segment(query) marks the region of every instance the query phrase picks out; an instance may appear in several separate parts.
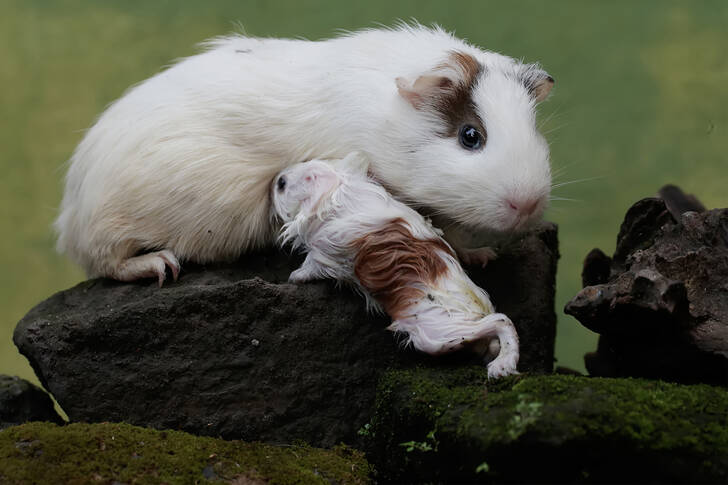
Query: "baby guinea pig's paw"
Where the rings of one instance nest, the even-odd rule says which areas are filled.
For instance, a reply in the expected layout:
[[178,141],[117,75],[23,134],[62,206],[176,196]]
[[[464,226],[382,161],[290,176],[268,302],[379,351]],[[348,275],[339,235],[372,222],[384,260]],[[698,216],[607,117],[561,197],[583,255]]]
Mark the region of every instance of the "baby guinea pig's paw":
[[301,266],[290,274],[288,280],[289,283],[302,283],[321,278],[320,266],[315,261],[310,252]]
[[313,279],[311,275],[302,268],[300,268],[290,273],[288,280],[289,283],[295,283],[293,284],[303,283],[307,282]]
[[518,355],[504,355],[498,357],[487,365],[488,374],[488,378],[491,379],[503,377],[510,375],[520,374],[519,373],[516,368],[518,360]]

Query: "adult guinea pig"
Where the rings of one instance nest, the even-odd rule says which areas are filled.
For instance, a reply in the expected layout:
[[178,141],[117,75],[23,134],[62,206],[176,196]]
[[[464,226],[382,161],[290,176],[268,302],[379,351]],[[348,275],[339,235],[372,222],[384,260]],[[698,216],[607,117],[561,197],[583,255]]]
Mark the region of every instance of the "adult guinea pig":
[[367,155],[373,176],[400,200],[440,218],[442,226],[507,232],[519,229],[542,215],[550,192],[549,149],[535,125],[535,105],[549,94],[554,80],[537,66],[475,47],[438,28],[402,26],[395,29],[367,30],[324,41],[266,39],[232,36],[209,41],[205,52],[183,60],[129,90],[96,120],[72,155],[56,229],[59,249],[85,268],[89,276],[105,276],[127,281],[149,276],[164,281],[166,265],[177,275],[180,260],[203,262],[234,259],[245,251],[271,243],[275,228],[270,219],[268,190],[271,180],[287,165],[314,158],[341,158],[355,150]]
[[270,187],[275,213],[284,221],[280,243],[291,242],[294,248],[303,248],[308,252],[302,266],[291,274],[289,281],[298,282],[321,278],[331,278],[353,284],[366,296],[370,307],[384,309],[393,321],[388,329],[408,334],[407,341],[420,351],[435,355],[451,352],[467,346],[487,348],[490,341],[497,339],[499,343],[498,356],[488,364],[488,377],[498,377],[515,373],[519,355],[518,336],[510,319],[504,314],[496,313],[487,294],[470,280],[460,265],[452,249],[420,214],[394,199],[379,185],[368,179],[365,171],[352,171],[350,165],[356,169],[356,155],[352,154],[342,161],[337,169],[319,160],[294,165],[283,170]]

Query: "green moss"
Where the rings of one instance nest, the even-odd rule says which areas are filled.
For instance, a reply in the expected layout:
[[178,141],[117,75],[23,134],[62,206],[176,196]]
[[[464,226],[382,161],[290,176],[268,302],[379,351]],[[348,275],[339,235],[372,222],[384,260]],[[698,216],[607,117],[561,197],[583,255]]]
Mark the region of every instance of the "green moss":
[[[673,481],[694,480],[720,481],[728,478],[728,390],[704,385],[684,386],[656,381],[632,379],[602,379],[571,376],[519,376],[488,382],[483,368],[416,369],[391,371],[381,380],[373,426],[374,438],[371,454],[377,468],[385,477],[396,479],[435,479],[515,481],[570,480],[579,481],[660,479]],[[422,454],[416,450],[405,454],[397,444],[413,441],[421,443],[432,429],[438,438],[438,448]],[[638,475],[623,475],[631,466],[639,470]],[[572,457],[563,464],[563,456]],[[557,470],[552,463],[561,463]]]
[[300,484],[307,483],[368,483],[371,470],[361,453],[343,446],[330,450],[317,449],[305,445],[277,446],[200,437],[177,431],[159,431],[123,424],[73,424],[61,427],[47,423],[31,423],[0,431],[0,483],[110,483],[114,482],[142,484],[151,483],[231,483],[236,480],[240,483]]

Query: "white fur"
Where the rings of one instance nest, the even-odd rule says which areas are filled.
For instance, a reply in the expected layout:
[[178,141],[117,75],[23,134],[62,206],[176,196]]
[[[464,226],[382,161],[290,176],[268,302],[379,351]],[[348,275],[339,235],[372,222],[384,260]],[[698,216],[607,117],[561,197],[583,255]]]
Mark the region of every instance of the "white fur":
[[[508,208],[507,199],[539,199],[541,216],[551,186],[547,144],[535,128],[534,101],[517,77],[535,70],[510,58],[478,49],[439,29],[403,26],[390,30],[368,30],[325,41],[250,38],[238,35],[211,40],[204,53],[187,58],[136,86],[108,108],[86,134],[71,158],[60,214],[54,225],[59,235],[58,248],[84,267],[89,275],[133,279],[134,275],[119,270],[126,260],[143,251],[167,250],[182,261],[230,260],[249,249],[270,243],[274,229],[269,218],[268,183],[285,166],[313,158],[341,158],[355,149],[367,155],[373,175],[401,200],[418,207],[426,207],[450,220],[476,228],[506,231],[521,227],[523,221]],[[472,54],[485,68],[474,92],[475,104],[489,134],[484,150],[468,153],[455,139],[437,136],[444,122],[435,114],[416,109],[398,94],[396,78],[413,81],[445,62],[452,50]],[[153,268],[138,262],[140,276]]]
[[[356,257],[355,241],[397,218],[404,218],[414,238],[430,240],[440,238],[439,232],[418,213],[389,196],[381,186],[368,179],[365,172],[351,168],[350,164],[358,155],[352,154],[335,169],[326,163],[317,160],[291,166],[280,173],[286,184],[280,188],[276,179],[270,188],[276,214],[285,222],[278,243],[305,249],[308,253],[302,266],[291,274],[290,281],[300,282],[321,278],[331,278],[353,284],[365,296],[370,307],[380,309],[379,305],[361,284],[354,273],[354,261]],[[438,250],[438,255],[446,264],[448,272],[432,285],[422,281],[416,285],[424,295],[408,307],[407,315],[392,322],[389,330],[407,333],[409,343],[419,350],[435,355],[454,351],[467,344],[499,338],[501,352],[488,366],[489,377],[496,377],[515,373],[519,355],[518,336],[509,317],[495,311],[486,292],[473,283],[453,255]]]

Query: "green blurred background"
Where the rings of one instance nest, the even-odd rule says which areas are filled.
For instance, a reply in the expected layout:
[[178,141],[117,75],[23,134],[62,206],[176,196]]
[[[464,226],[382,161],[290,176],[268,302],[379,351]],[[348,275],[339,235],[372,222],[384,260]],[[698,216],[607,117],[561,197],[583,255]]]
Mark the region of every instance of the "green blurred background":
[[623,214],[633,201],[654,194],[660,186],[671,181],[698,195],[708,207],[728,207],[728,1],[588,1],[450,2],[371,0],[367,2],[313,1],[84,1],[0,0],[0,301],[0,372],[35,379],[25,359],[17,353],[11,339],[15,323],[37,302],[84,279],[81,271],[54,251],[54,236],[50,227],[60,200],[64,165],[86,129],[109,102],[119,97],[129,86],[151,76],[174,59],[196,53],[196,44],[210,37],[231,32],[239,21],[250,35],[322,38],[334,35],[338,29],[354,29],[414,18],[425,24],[437,23],[482,47],[543,64],[557,81],[551,99],[540,107],[541,126],[551,144],[556,183],[568,183],[554,190],[555,196],[574,200],[554,202],[546,217],[560,224],[561,256],[556,310],[560,314],[557,342],[558,364],[583,369],[583,354],[595,347],[596,337],[562,314],[563,304],[580,289],[581,262],[590,248],[599,247],[611,254]]

